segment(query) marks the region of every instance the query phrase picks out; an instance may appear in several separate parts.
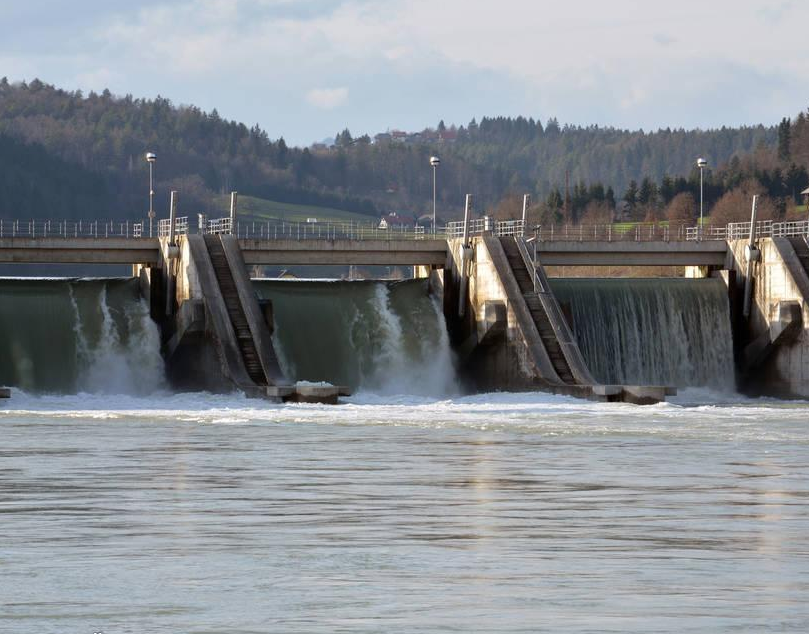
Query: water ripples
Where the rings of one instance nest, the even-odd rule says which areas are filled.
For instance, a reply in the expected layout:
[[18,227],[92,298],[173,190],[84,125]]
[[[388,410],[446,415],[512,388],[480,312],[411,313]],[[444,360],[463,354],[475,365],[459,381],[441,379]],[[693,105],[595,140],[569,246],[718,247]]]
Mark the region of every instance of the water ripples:
[[101,631],[106,632],[667,632],[806,631],[809,619],[804,600],[809,588],[806,438],[807,405],[716,397],[712,405],[667,404],[648,408],[597,404],[548,395],[493,395],[446,400],[359,397],[340,407],[262,405],[237,397],[178,395],[158,399],[15,396],[0,412],[4,440],[0,450],[0,630],[19,632]]

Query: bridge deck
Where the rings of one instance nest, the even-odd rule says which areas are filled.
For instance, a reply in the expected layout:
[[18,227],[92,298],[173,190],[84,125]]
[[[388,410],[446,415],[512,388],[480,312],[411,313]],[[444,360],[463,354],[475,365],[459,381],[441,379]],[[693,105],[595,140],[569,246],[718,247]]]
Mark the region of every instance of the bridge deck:
[[[447,256],[447,241],[442,239],[369,240],[327,239],[294,240],[240,239],[239,243],[247,265],[423,265],[444,266]],[[723,241],[687,242],[649,242],[544,241],[538,243],[538,254],[543,266],[651,266],[696,265],[724,266],[728,244]],[[60,238],[56,237],[38,238],[0,237],[0,263],[20,263],[157,264],[159,260],[159,240],[155,238]]]
[[444,267],[447,257],[447,241],[443,239],[407,240],[266,240],[240,239],[239,242],[246,265],[432,265]]
[[691,241],[648,241],[644,242],[624,241],[563,241],[539,242],[537,252],[542,264],[548,266],[684,266],[725,266],[727,251],[727,242],[714,240],[701,242]]
[[159,260],[159,240],[155,238],[60,238],[56,237],[36,238],[5,237],[0,239],[0,263],[75,264],[157,264]]

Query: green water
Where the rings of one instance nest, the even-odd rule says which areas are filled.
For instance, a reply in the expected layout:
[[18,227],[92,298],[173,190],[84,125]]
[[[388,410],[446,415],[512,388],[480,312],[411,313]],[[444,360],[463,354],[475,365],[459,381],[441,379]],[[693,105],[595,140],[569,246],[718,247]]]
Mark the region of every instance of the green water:
[[254,287],[261,298],[272,300],[276,330],[274,337],[276,349],[286,374],[293,380],[323,381],[379,393],[440,394],[456,392],[455,375],[443,314],[429,294],[426,280],[410,280],[399,282],[367,281],[346,282],[254,280]]
[[163,385],[163,372],[158,331],[148,315],[145,303],[140,300],[137,280],[129,278],[97,279],[28,279],[0,278],[0,383],[34,392],[73,393],[80,391],[142,394],[151,392]]

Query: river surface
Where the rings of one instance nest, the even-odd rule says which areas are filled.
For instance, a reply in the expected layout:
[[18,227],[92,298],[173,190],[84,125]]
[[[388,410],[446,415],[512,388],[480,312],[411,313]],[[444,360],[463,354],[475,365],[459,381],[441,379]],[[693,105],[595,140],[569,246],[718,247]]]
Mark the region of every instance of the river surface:
[[360,395],[337,407],[306,405],[273,406],[235,396],[169,395],[146,398],[115,396],[31,396],[17,391],[0,411],[0,632],[19,633],[506,632],[809,632],[809,405],[687,391],[674,403],[649,407],[592,403],[550,395],[496,394],[443,400]]

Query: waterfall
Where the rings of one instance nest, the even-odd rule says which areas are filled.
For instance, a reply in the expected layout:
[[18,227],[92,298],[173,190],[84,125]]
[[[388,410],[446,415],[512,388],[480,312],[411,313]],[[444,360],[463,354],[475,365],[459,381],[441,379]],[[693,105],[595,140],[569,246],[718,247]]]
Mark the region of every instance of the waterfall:
[[274,343],[285,372],[294,380],[325,381],[379,394],[403,394],[437,396],[451,395],[458,392],[455,369],[442,311],[433,298],[429,297],[425,280],[411,280],[400,282],[368,281],[334,282],[254,280],[254,287],[261,298],[272,300],[275,323]]
[[4,296],[0,309],[0,383],[35,392],[71,393],[75,392],[149,394],[165,387],[163,363],[160,353],[160,336],[144,302],[140,300],[137,279],[22,279],[0,279],[0,295]]
[[551,285],[562,307],[568,307],[575,336],[592,373],[597,380],[606,383],[671,385],[680,387],[701,386],[729,390],[734,388],[734,365],[727,290],[722,280],[712,279],[699,280],[662,278],[658,279],[553,279]]

